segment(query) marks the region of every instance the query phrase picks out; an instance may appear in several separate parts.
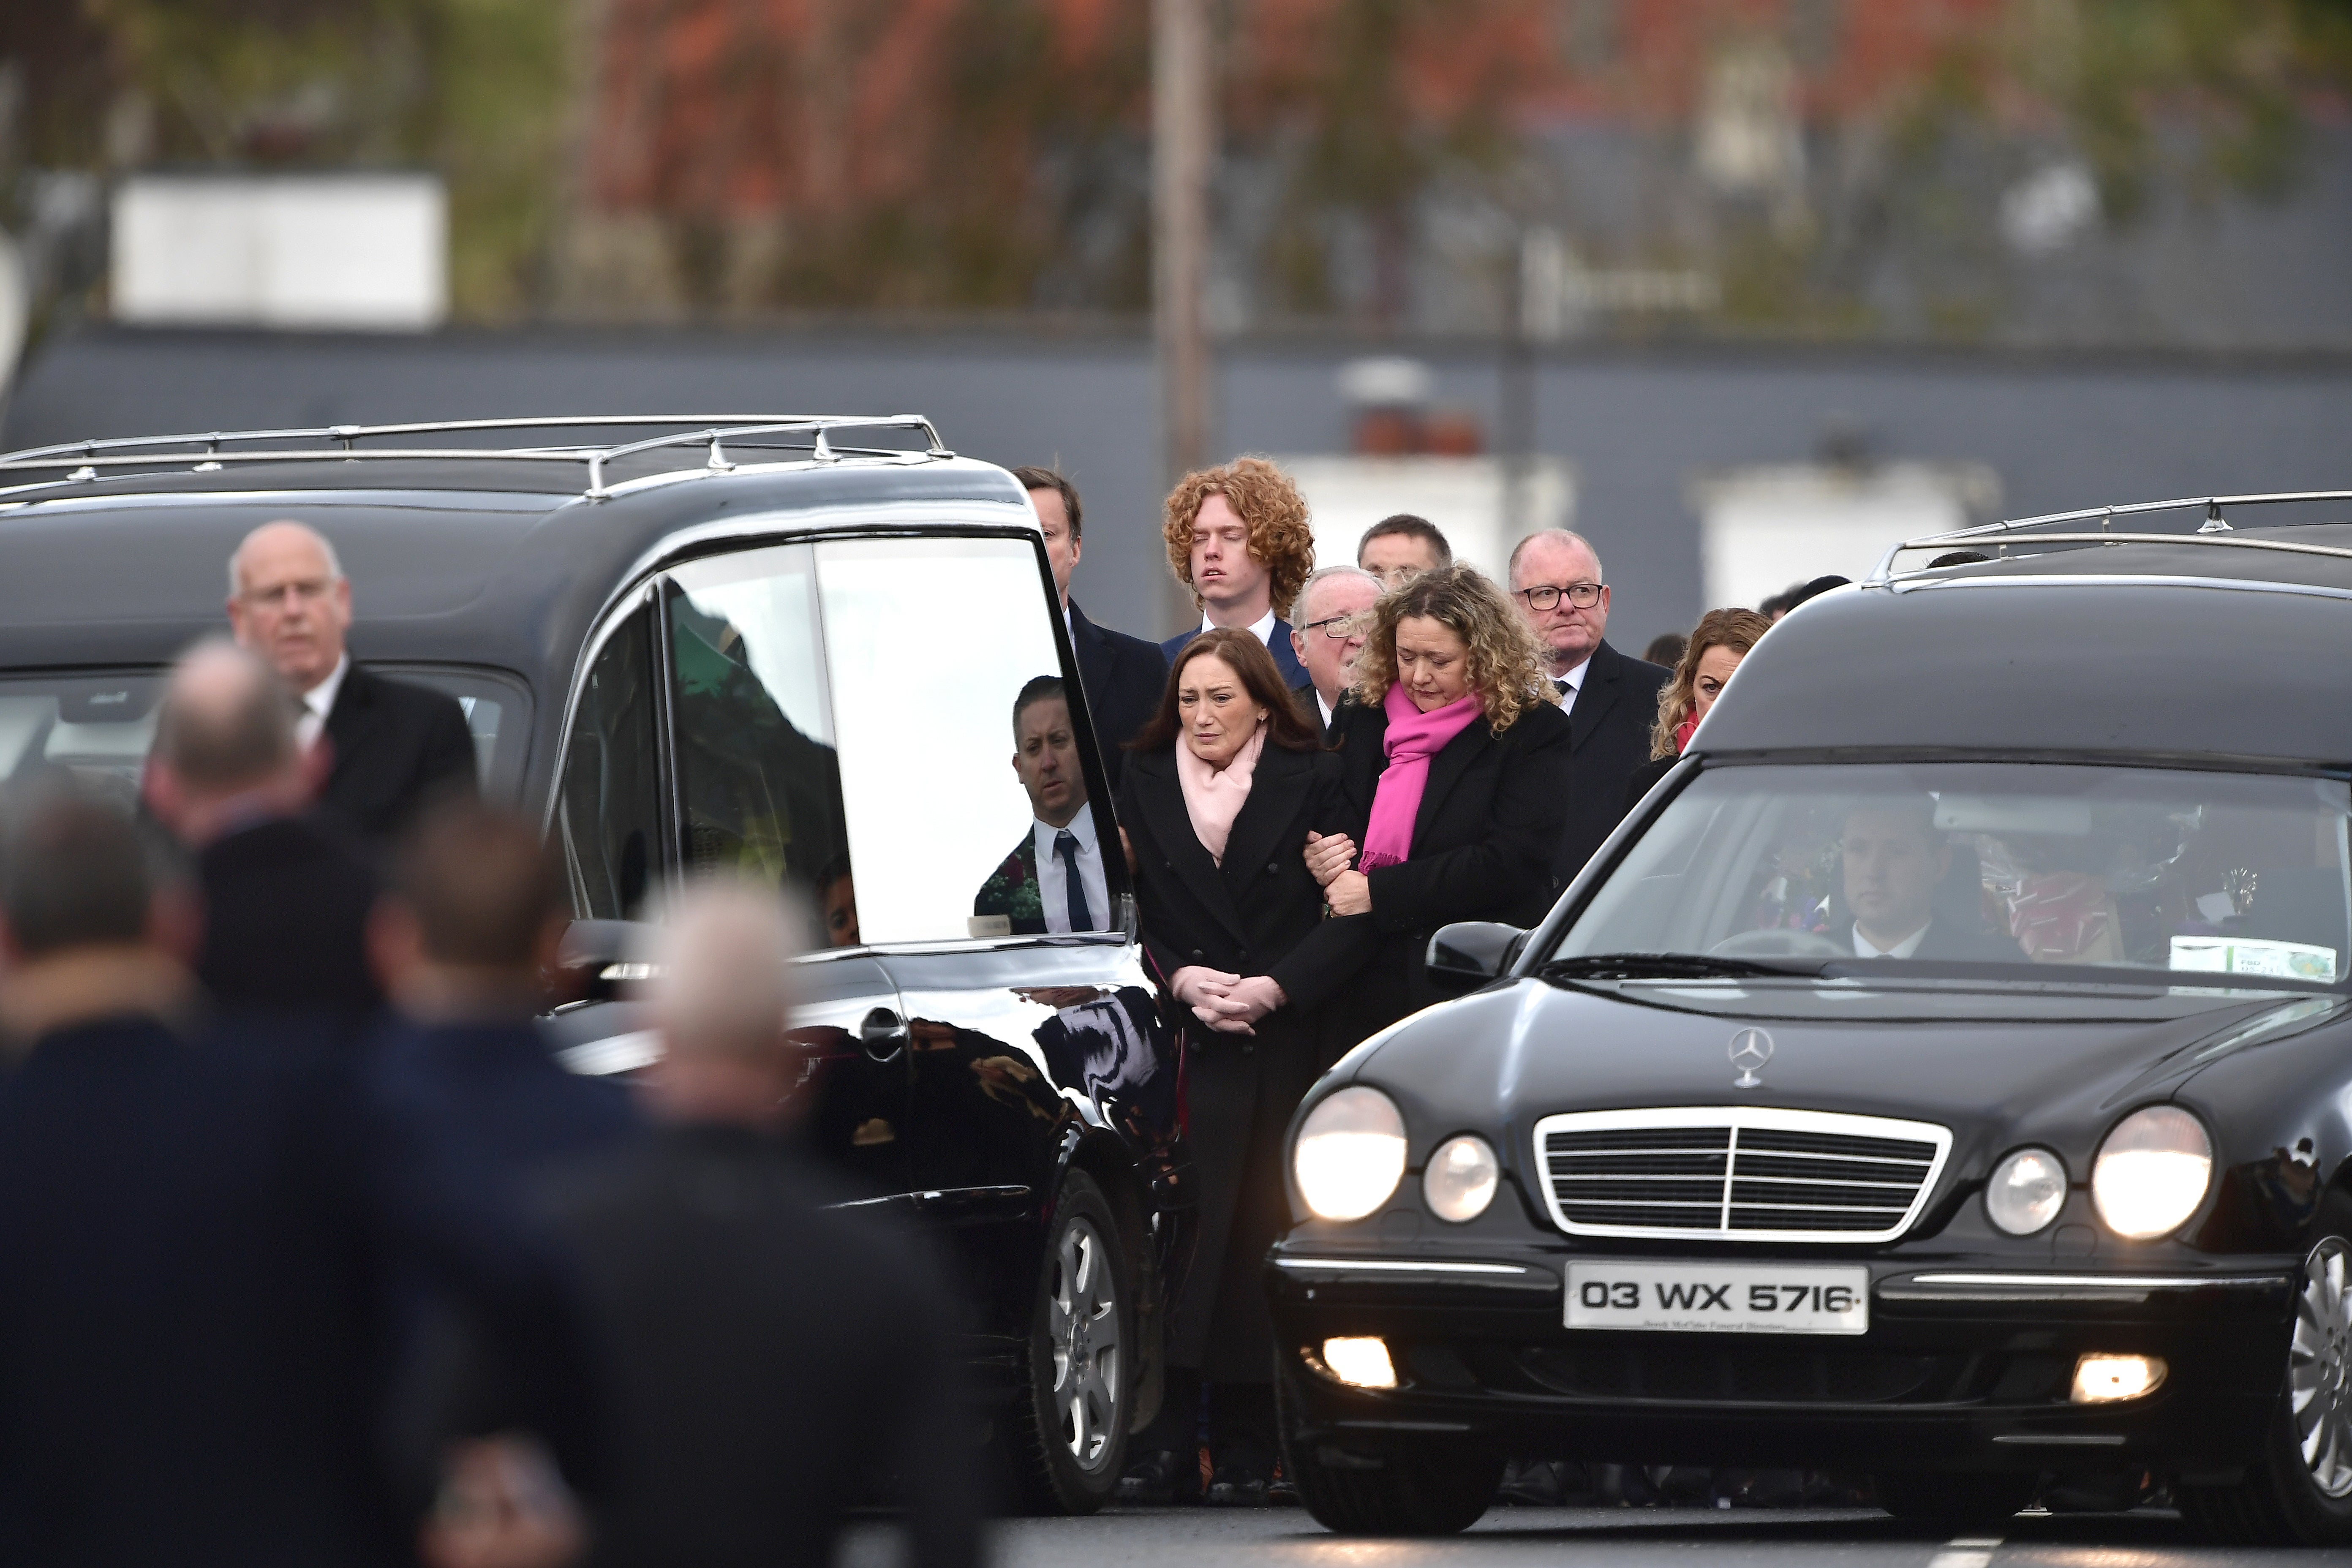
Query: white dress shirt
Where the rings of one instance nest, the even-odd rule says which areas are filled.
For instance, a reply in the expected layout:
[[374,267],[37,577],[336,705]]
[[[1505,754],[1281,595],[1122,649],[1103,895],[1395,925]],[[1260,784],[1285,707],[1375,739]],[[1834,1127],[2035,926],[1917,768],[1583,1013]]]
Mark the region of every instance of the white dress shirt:
[[1318,689],[1316,689],[1316,700],[1321,713],[1323,728],[1328,731],[1332,721],[1334,710],[1331,704],[1324,700]]
[[1559,693],[1557,700],[1564,714],[1570,713],[1580,692],[1582,680],[1589,669],[1590,655],[1571,668],[1551,679],[1567,682],[1565,691]]
[[[1264,616],[1246,628],[1271,649],[1277,618],[1270,607]],[[1200,632],[1204,633],[1217,628],[1204,612]]]
[[1909,936],[1888,950],[1880,950],[1861,931],[1858,921],[1854,925],[1852,937],[1854,952],[1858,957],[1908,959],[1914,956],[1932,923],[1932,919]]
[[[1076,860],[1087,908],[1096,930],[1109,930],[1109,902],[1101,852],[1090,807],[1083,807],[1066,827],[1077,841]],[[1034,822],[1033,830],[1042,910],[1048,932],[1067,932],[1070,929],[1066,875],[1062,859],[1054,850],[1059,829],[1040,820]]]
[[305,752],[315,745],[323,733],[324,727],[351,664],[347,651],[326,679],[302,695],[302,712],[298,720],[296,731],[298,743]]

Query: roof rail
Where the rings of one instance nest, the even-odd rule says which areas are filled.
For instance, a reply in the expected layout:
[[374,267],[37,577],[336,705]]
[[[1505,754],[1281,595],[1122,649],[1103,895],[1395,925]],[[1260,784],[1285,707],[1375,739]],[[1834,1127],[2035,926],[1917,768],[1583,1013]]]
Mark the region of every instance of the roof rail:
[[[814,461],[830,463],[849,456],[905,458],[899,449],[838,446],[830,439],[833,431],[857,428],[919,429],[926,439],[925,459],[953,458],[927,416],[913,415],[774,415],[587,416],[505,418],[369,426],[341,425],[309,429],[259,430],[110,438],[59,444],[0,454],[0,473],[65,468],[67,483],[94,480],[101,468],[155,468],[194,458],[193,471],[215,471],[229,464],[308,462],[328,459],[379,461],[438,460],[586,464],[586,499],[601,500],[612,493],[604,482],[604,467],[618,458],[677,446],[706,446],[705,472],[729,472],[737,465],[724,454],[724,442],[776,435],[806,435]],[[619,444],[517,447],[359,448],[354,443],[388,437],[506,430],[682,426],[673,434]],[[297,441],[335,443],[330,449],[279,447],[256,451],[233,449],[237,444]]]
[[[2199,497],[2097,507],[1978,525],[1902,542],[1890,547],[1864,582],[1866,585],[1884,584],[1897,575],[1893,567],[1896,557],[1905,552],[1979,542],[1992,542],[2005,557],[2008,540],[2021,531],[2095,520],[2101,525],[2098,532],[2038,533],[2023,542],[2083,544],[2164,543],[2271,551],[2299,554],[2352,559],[2352,549],[2297,542],[2238,538],[2223,515],[2222,508],[2330,500],[2352,500],[2352,489]],[[2114,532],[2111,526],[2115,518],[2201,508],[2206,518],[2195,531],[2187,533]]]

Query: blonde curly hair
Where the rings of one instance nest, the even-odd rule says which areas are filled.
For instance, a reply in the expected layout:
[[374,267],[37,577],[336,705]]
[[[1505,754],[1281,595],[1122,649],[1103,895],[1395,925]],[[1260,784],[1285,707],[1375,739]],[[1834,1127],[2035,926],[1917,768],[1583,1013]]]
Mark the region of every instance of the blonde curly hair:
[[1267,458],[1245,456],[1226,466],[1193,471],[1181,479],[1165,500],[1163,531],[1171,569],[1180,582],[1192,587],[1190,557],[1194,520],[1203,501],[1212,494],[1223,494],[1248,529],[1248,554],[1269,569],[1271,605],[1277,616],[1286,616],[1299,590],[1315,566],[1315,551],[1307,502],[1294,481]]
[[1418,616],[1435,620],[1459,636],[1468,648],[1467,678],[1486,720],[1496,732],[1506,730],[1528,710],[1552,700],[1553,692],[1543,671],[1535,638],[1524,619],[1490,579],[1470,566],[1457,565],[1428,571],[1379,599],[1374,608],[1374,626],[1356,663],[1354,690],[1360,703],[1378,707],[1396,680],[1395,640],[1398,625],[1403,618]]
[[1729,647],[1746,657],[1771,625],[1761,614],[1742,608],[1709,611],[1692,632],[1672,678],[1660,690],[1652,736],[1651,757],[1654,761],[1676,755],[1675,732],[1696,709],[1696,684],[1700,658],[1714,647]]

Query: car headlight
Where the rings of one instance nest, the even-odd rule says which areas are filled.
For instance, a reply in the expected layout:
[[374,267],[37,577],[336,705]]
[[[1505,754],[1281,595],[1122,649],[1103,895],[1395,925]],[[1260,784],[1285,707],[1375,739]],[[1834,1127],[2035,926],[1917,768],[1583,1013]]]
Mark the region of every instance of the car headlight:
[[1391,1100],[1378,1089],[1353,1085],[1330,1095],[1308,1113],[1298,1131],[1293,1152],[1293,1171],[1307,1207],[1320,1218],[1341,1221],[1358,1220],[1379,1209],[1392,1194],[1406,1167],[1406,1139],[1402,1118]]
[[1493,1148],[1482,1138],[1465,1134],[1448,1140],[1435,1150],[1425,1169],[1423,1184],[1424,1199],[1431,1211],[1443,1220],[1460,1224],[1475,1218],[1488,1207],[1498,1186],[1499,1164]]
[[2056,1216],[2063,1204],[2067,1184],[2064,1165],[2055,1153],[2037,1147],[2013,1151],[1996,1165],[1987,1184],[1984,1197],[1988,1215],[1999,1229],[2014,1236],[2030,1236],[2046,1227]]
[[2210,1140],[2197,1117],[2174,1106],[2147,1107],[2126,1118],[2106,1136],[2092,1173],[2092,1193],[2100,1218],[2121,1237],[2149,1240],[2173,1231],[2193,1214],[2208,1190],[2212,1164]]

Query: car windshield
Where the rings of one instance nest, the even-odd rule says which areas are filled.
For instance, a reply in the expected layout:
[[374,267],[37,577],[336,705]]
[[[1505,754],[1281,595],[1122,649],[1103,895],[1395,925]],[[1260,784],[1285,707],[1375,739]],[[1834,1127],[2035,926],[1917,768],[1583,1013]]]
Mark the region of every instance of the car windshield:
[[[135,803],[167,675],[163,671],[150,669],[96,673],[27,674],[0,677],[0,785],[21,785],[45,777],[70,778],[81,790],[130,805]],[[435,666],[370,666],[380,673],[455,696],[466,713],[485,791],[497,799],[509,798],[518,777],[528,724],[528,698],[513,678],[471,668]]]
[[1559,938],[1546,963],[1554,974],[1843,973],[1884,963],[1887,973],[1990,973],[1981,966],[2080,966],[2335,984],[2346,979],[2352,890],[2347,876],[2347,785],[2343,780],[2108,766],[2005,763],[1736,765],[1704,770],[1647,829]]

